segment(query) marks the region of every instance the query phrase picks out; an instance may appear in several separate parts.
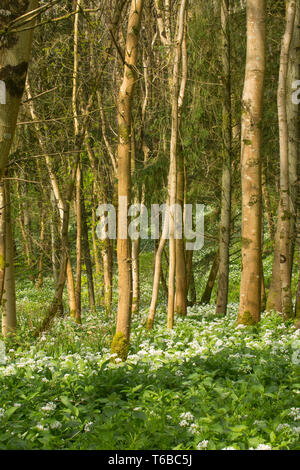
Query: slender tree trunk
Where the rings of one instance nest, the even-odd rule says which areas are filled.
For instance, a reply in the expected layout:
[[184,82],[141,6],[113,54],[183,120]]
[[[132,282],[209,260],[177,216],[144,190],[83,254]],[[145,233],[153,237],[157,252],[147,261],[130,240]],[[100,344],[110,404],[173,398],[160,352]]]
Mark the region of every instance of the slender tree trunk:
[[200,304],[209,304],[211,297],[212,291],[214,286],[218,271],[219,267],[219,252],[217,251],[213,260],[213,261],[209,275],[206,286],[200,301]]
[[132,0],[129,16],[125,52],[125,60],[123,81],[120,88],[118,100],[118,204],[118,232],[117,245],[118,267],[118,283],[119,295],[116,332],[112,342],[111,349],[121,360],[126,360],[128,353],[129,346],[132,298],[131,252],[130,241],[128,237],[128,223],[127,216],[131,193],[131,173],[130,169],[131,159],[131,140],[130,136],[131,130],[131,102],[135,80],[135,74],[134,67],[136,67],[137,61],[138,36],[140,27],[143,4],[143,0]]
[[280,196],[281,216],[278,220],[280,231],[280,239],[279,243],[280,251],[280,267],[281,293],[282,313],[285,320],[293,316],[293,312],[291,290],[291,261],[290,257],[291,253],[291,243],[290,234],[291,216],[289,186],[289,139],[287,117],[287,98],[286,96],[289,53],[293,32],[295,17],[296,4],[295,0],[289,0],[286,5],[287,6],[286,15],[286,27],[282,42],[281,51],[278,90],[277,94],[280,148]]
[[137,314],[139,310],[140,292],[140,276],[139,259],[140,243],[140,239],[132,240],[132,314]]
[[187,292],[189,291],[191,279],[192,279],[193,267],[193,250],[188,250],[187,249],[185,258],[186,260],[186,288]]
[[265,210],[266,210],[267,219],[269,231],[270,240],[274,243],[275,233],[275,229],[273,215],[272,210],[269,193],[267,184],[266,171],[266,170],[263,166],[262,175],[262,192]]
[[7,179],[4,184],[5,190],[5,263],[4,288],[2,302],[3,307],[2,318],[2,333],[4,337],[16,331],[17,322],[16,313],[15,275],[14,270],[14,251],[12,230],[11,221],[10,187]]
[[225,315],[227,310],[229,275],[229,252],[231,224],[231,164],[232,142],[231,96],[231,89],[230,38],[230,0],[221,0],[221,7],[222,48],[223,81],[222,126],[223,148],[222,190],[220,224],[219,247],[219,274],[216,309],[216,314]]
[[[112,287],[113,265],[113,241],[108,239],[99,241],[102,263],[104,287],[104,305],[106,313],[109,316],[111,312],[112,298]],[[111,200],[109,194],[110,184],[101,173],[97,171],[97,160],[94,151],[89,142],[88,138],[86,138],[86,146],[92,169],[94,176],[94,193],[98,203],[102,203],[106,204]],[[94,232],[94,252],[95,262],[98,255],[97,246],[97,242],[95,236],[95,230]],[[93,217],[93,226],[96,227],[96,215],[94,210]],[[99,270],[100,266],[100,260],[99,263]]]
[[56,208],[56,203],[54,194],[52,190],[50,190],[51,209],[50,220],[50,224],[51,246],[51,254],[52,268],[54,283],[56,286],[58,279],[59,270],[58,261],[58,252],[59,252],[57,236],[57,228],[56,230],[57,225]]
[[[185,316],[187,312],[187,278],[186,271],[185,248],[184,240],[182,234],[182,238],[176,239],[175,243],[176,245],[176,251],[175,255],[176,259],[176,286],[175,307],[175,311],[177,314]],[[180,128],[181,116],[187,78],[188,67],[187,60],[187,49],[186,38],[187,32],[186,15],[185,13],[184,22],[184,30],[182,39],[181,50],[182,75],[178,99],[178,128]],[[177,167],[176,188],[176,202],[181,209],[182,216],[181,220],[182,228],[184,225],[184,220],[183,215],[184,209],[185,193],[186,189],[185,185],[184,164],[184,155],[183,151],[179,151],[176,155],[177,159],[176,163]]]
[[77,169],[76,176],[76,197],[75,201],[76,207],[76,224],[77,228],[76,241],[76,310],[75,319],[76,323],[81,324],[81,275],[82,247],[82,221],[81,198],[81,169],[79,164]]
[[[176,251],[175,228],[175,211],[176,197],[177,175],[177,154],[178,132],[178,123],[179,125],[178,114],[179,84],[179,72],[182,52],[181,48],[184,34],[184,22],[186,1],[182,0],[179,8],[178,17],[178,29],[174,54],[174,59],[172,77],[170,77],[170,87],[171,105],[172,109],[171,114],[171,129],[170,152],[170,163],[168,184],[169,204],[170,217],[169,218],[169,268],[168,291],[168,308],[167,327],[172,329],[174,322],[175,281],[176,267]],[[185,290],[182,281],[180,286]],[[184,299],[184,294],[179,297]],[[181,289],[178,294],[180,295]]]
[[94,206],[93,204],[92,211],[92,238],[93,254],[95,266],[95,271],[97,276],[100,275],[101,271],[101,265],[100,261],[99,252],[96,235],[95,231],[97,223],[96,220],[96,211]]
[[155,256],[155,261],[153,281],[152,295],[147,322],[146,329],[152,329],[154,322],[158,298],[159,290],[159,283],[161,271],[161,264],[163,249],[166,241],[167,223],[163,226],[163,232],[161,237],[159,243]]
[[0,180],[0,306],[2,302],[3,291],[4,287],[5,263],[5,193],[4,182]]
[[[41,129],[38,123],[36,122],[35,127],[37,134],[40,146],[42,150],[45,155],[45,159],[49,176],[53,196],[51,196],[56,203],[59,216],[60,220],[60,232],[62,232],[62,227],[64,214],[66,209],[67,202],[63,200],[57,179],[52,167],[52,162],[50,156],[48,155],[46,146],[42,138],[42,134]],[[67,262],[67,287],[69,303],[70,315],[73,319],[75,317],[76,307],[75,291],[74,282],[74,278],[70,259],[68,257]],[[29,83],[27,80],[26,87],[26,91],[29,101],[29,105],[28,103],[30,113],[33,120],[34,121],[38,121],[38,117],[36,113]],[[55,231],[52,231],[54,236]],[[53,242],[54,244],[54,238],[52,238]],[[53,258],[53,264],[54,262],[54,256]],[[57,274],[57,280],[58,278],[58,272]]]
[[[299,104],[294,104],[295,109],[297,110],[298,116],[297,125],[298,133],[294,134],[292,129],[292,134],[291,138],[295,138],[297,135],[297,172],[298,180],[297,189],[295,192],[295,207],[297,216],[296,219],[296,230],[298,249],[298,264],[299,268],[297,294],[296,292],[295,315],[298,321],[300,318],[300,186],[299,182],[300,176],[300,113],[299,115],[300,108]],[[300,7],[299,3],[296,7],[296,15],[295,20],[293,44],[299,45],[300,41]],[[300,81],[300,63],[298,63],[297,71],[295,69],[295,79]],[[293,191],[293,188],[290,189]],[[291,56],[294,57],[294,55]]]
[[95,311],[95,301],[94,286],[93,277],[92,264],[90,250],[88,235],[88,230],[86,213],[84,197],[83,192],[83,180],[81,177],[81,198],[82,220],[82,247],[86,271],[88,289],[89,301],[89,306],[91,311]]
[[[80,191],[81,179],[80,156],[76,172],[76,189],[75,194],[77,234],[76,239],[76,279],[75,302],[75,322],[81,324],[81,230],[81,202]],[[82,0],[75,0],[75,6],[76,12],[74,16],[74,26],[73,49],[73,67],[72,90],[72,107],[75,142],[75,147],[77,138],[79,135],[79,123],[77,111],[78,87],[78,70],[79,56],[78,52],[79,36],[79,12],[82,4]]]
[[189,305],[192,306],[196,304],[197,300],[197,296],[195,282],[194,273],[192,270],[191,275],[191,279],[189,288],[190,296]]
[[113,268],[112,270],[113,264],[113,246],[111,240],[106,239],[101,242],[101,252],[103,269],[104,285],[104,305],[106,313],[108,316],[111,314],[112,300],[112,280]]
[[281,206],[279,203],[278,210],[278,216],[277,225],[274,242],[274,255],[271,281],[267,300],[266,307],[267,312],[273,310],[277,312],[281,312],[282,308],[281,299],[281,293],[280,270],[280,238],[279,221],[281,217]]
[[289,175],[290,197],[290,252],[290,275],[292,275],[293,262],[297,236],[296,227],[297,205],[297,186],[299,186],[299,176],[297,167],[300,160],[300,128],[299,105],[295,104],[291,98],[294,91],[293,83],[300,78],[300,60],[299,56],[300,38],[300,5],[296,1],[295,10],[295,16],[292,40],[290,46],[287,79],[287,99],[286,106],[287,112],[288,140]]
[[42,287],[43,283],[43,262],[44,248],[45,228],[45,213],[43,208],[42,207],[41,214],[41,218],[40,239],[40,253],[38,263],[38,275],[36,287],[38,288]]
[[247,0],[247,49],[245,78],[243,96],[241,167],[242,187],[242,267],[240,291],[240,305],[238,317],[238,323],[245,324],[255,324],[260,320],[261,308],[261,196],[261,128],[265,63],[265,0]]
[[[261,256],[261,312],[264,312],[266,307],[266,297],[265,282],[264,275],[263,260]],[[264,240],[264,216],[262,211],[262,221],[261,240],[262,252],[263,254]]]

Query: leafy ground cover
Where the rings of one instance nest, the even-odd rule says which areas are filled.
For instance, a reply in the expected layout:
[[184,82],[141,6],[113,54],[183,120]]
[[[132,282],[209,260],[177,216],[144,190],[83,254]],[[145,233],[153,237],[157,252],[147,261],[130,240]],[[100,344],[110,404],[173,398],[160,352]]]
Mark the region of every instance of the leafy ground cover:
[[38,293],[27,284],[18,290],[21,336],[7,347],[6,362],[0,366],[0,449],[7,449],[209,449],[299,449],[300,412],[299,403],[299,360],[300,331],[293,326],[284,324],[278,315],[265,314],[258,327],[236,327],[237,304],[230,304],[227,318],[215,319],[213,306],[197,306],[190,308],[185,319],[177,319],[175,330],[167,331],[165,324],[165,305],[160,303],[156,324],[152,332],[146,332],[142,321],[148,310],[142,310],[141,316],[133,319],[131,351],[127,363],[112,364],[109,347],[115,319],[107,319],[101,311],[95,314],[85,313],[83,326],[75,325],[67,318],[56,319],[52,329],[34,342],[30,339],[30,323],[34,324],[37,316],[41,317],[41,307],[50,293],[50,283]]

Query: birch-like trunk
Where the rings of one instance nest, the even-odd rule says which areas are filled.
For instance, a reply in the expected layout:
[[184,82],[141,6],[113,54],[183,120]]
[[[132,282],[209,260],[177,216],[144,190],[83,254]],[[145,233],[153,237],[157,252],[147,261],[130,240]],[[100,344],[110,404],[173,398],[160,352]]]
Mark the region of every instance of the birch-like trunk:
[[117,107],[118,111],[118,222],[117,252],[118,262],[118,286],[119,294],[116,332],[112,342],[111,349],[121,360],[126,360],[128,354],[129,344],[132,301],[131,245],[128,235],[128,222],[127,217],[131,194],[131,101],[133,93],[134,84],[136,79],[135,68],[137,64],[138,40],[138,36],[140,28],[143,4],[143,0],[132,0],[129,15],[125,51],[125,59],[123,80],[120,88]]
[[179,88],[179,75],[182,50],[181,49],[184,33],[184,22],[186,1],[182,0],[179,8],[178,17],[178,30],[175,45],[175,51],[173,57],[173,70],[170,79],[171,113],[171,129],[170,152],[170,162],[168,184],[169,206],[169,266],[168,289],[168,306],[167,327],[172,330],[174,321],[175,295],[176,252],[175,227],[175,214],[177,175],[177,155],[178,133],[178,110]]
[[242,268],[240,290],[240,305],[238,317],[238,323],[245,324],[255,324],[260,320],[261,308],[261,202],[262,195],[261,186],[261,129],[265,64],[265,0],[247,0],[247,48],[245,77],[242,104],[242,130],[241,167],[242,189]]
[[279,238],[280,256],[280,276],[282,313],[284,318],[287,319],[293,316],[292,298],[291,291],[291,242],[290,235],[291,221],[291,215],[289,177],[289,137],[287,115],[287,79],[289,54],[293,33],[295,19],[296,5],[296,0],[289,0],[286,5],[286,27],[281,46],[279,77],[277,96],[279,129],[280,157],[280,217],[278,220],[280,236]]

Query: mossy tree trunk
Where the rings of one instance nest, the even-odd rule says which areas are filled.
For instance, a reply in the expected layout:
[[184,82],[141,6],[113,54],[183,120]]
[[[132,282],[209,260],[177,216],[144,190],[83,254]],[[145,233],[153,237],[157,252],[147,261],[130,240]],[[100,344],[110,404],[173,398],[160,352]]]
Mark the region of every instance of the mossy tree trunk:
[[296,5],[296,0],[289,0],[286,4],[286,26],[282,41],[280,60],[279,78],[277,96],[279,131],[280,155],[280,217],[278,220],[280,235],[279,245],[280,249],[280,274],[282,313],[284,318],[287,319],[293,316],[292,298],[291,291],[291,241],[290,237],[291,221],[291,215],[289,177],[289,137],[287,115],[287,79],[289,55],[290,47],[292,39],[295,19]]
[[132,304],[132,288],[131,247],[128,235],[128,221],[127,217],[131,194],[131,104],[134,86],[136,79],[135,68],[137,64],[138,42],[138,37],[140,28],[143,5],[143,0],[132,0],[129,15],[125,49],[125,59],[123,80],[120,87],[117,106],[118,114],[118,225],[117,247],[118,269],[118,306],[116,332],[112,342],[111,349],[121,360],[126,360],[129,348],[131,314]]

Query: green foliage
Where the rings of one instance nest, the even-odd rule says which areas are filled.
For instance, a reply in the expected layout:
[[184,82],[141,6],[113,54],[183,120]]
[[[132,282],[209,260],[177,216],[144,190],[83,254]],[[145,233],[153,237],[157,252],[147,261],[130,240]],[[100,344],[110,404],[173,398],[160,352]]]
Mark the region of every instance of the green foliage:
[[[142,301],[142,317],[133,319],[130,351],[127,362],[116,357],[113,364],[110,348],[115,318],[107,319],[103,310],[99,310],[94,314],[84,311],[82,325],[77,325],[68,318],[57,318],[51,330],[32,343],[27,316],[31,312],[31,322],[36,323],[41,315],[41,306],[50,294],[51,284],[47,282],[41,290],[32,289],[29,283],[20,286],[18,298],[23,306],[19,321],[20,335],[7,344],[7,363],[0,366],[0,449],[222,449],[226,448],[247,449],[299,449],[299,409],[297,405],[299,390],[299,367],[292,358],[299,340],[299,330],[284,324],[278,315],[264,314],[261,323],[254,327],[236,327],[237,304],[231,303],[226,318],[215,318],[213,306],[196,306],[189,308],[187,318],[177,318],[175,330],[166,329],[166,307],[160,303],[154,328],[150,333],[144,327],[147,311]],[[148,303],[149,280],[146,276],[141,287]],[[150,256],[142,256],[143,267],[150,266]]]

